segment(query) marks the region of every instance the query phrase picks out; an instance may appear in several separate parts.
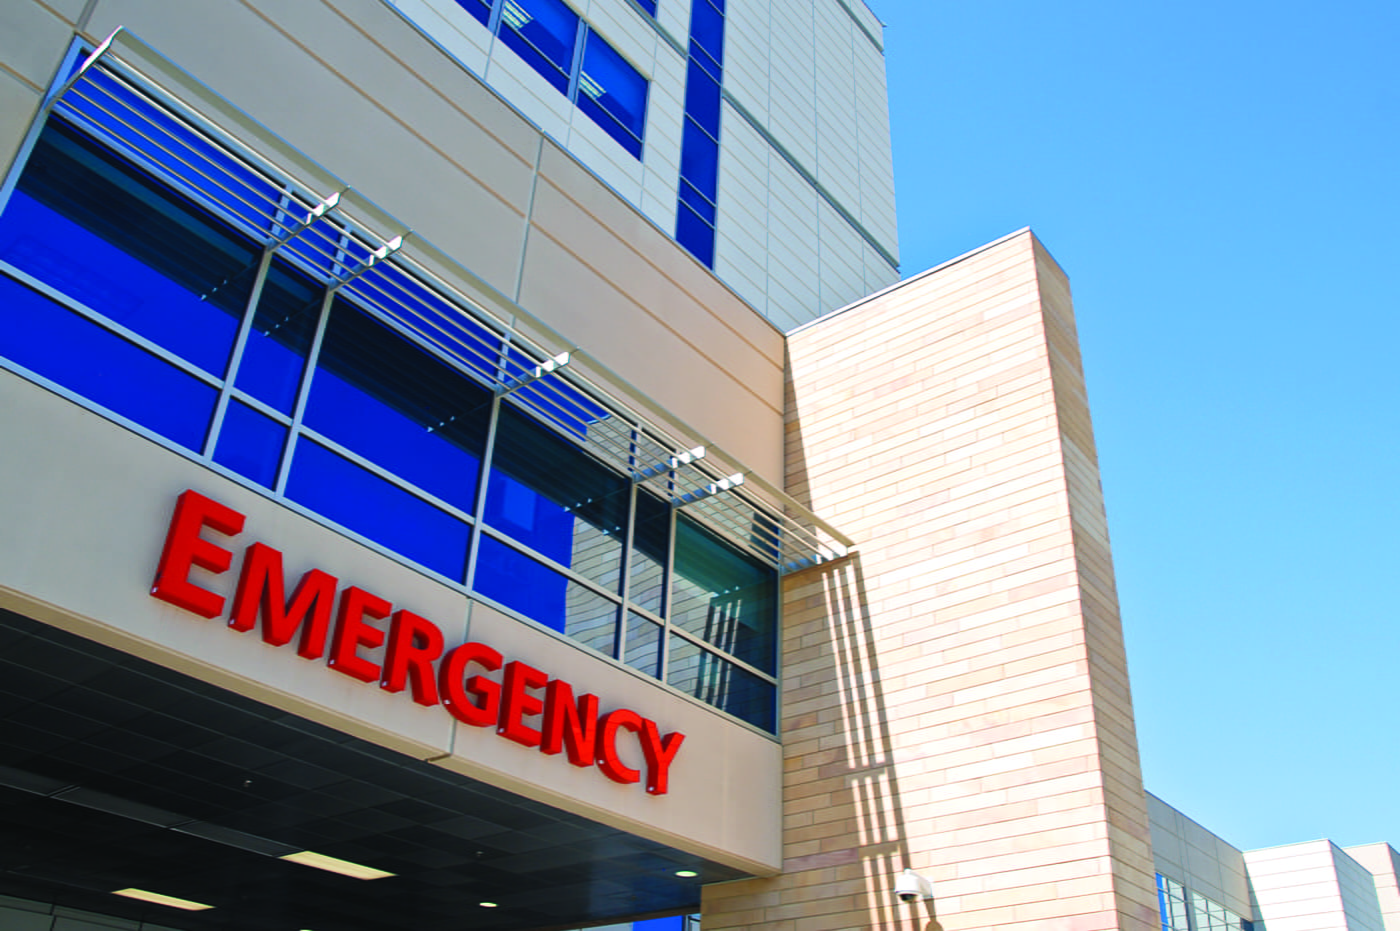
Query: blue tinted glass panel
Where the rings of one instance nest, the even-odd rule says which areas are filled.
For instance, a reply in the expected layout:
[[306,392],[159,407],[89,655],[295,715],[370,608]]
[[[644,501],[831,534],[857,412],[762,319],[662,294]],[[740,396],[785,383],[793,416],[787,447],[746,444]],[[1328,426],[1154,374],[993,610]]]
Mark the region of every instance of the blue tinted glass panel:
[[677,519],[671,621],[686,631],[768,673],[776,672],[776,575],[773,570],[737,550],[682,514]]
[[464,574],[470,529],[467,524],[316,443],[303,439],[297,444],[286,491],[287,497],[359,534],[449,578],[460,581]]
[[[545,376],[517,389],[512,396],[528,403],[581,440],[587,440],[589,426],[609,419],[612,415],[608,410],[592,400],[583,392],[562,379]],[[508,346],[499,383],[510,387],[520,380],[531,376],[537,363],[515,346]]]
[[719,64],[723,64],[724,17],[722,12],[706,0],[694,0],[691,13],[690,36],[692,43],[701,47]]
[[0,354],[71,391],[192,451],[201,452],[217,396],[216,390],[148,352],[6,276],[0,274]]
[[717,142],[709,136],[694,122],[686,119],[683,130],[681,176],[692,183],[698,190],[714,201],[717,188],[719,150]]
[[458,5],[480,21],[482,24],[489,25],[491,9],[491,4],[482,0],[457,0]]
[[640,158],[645,125],[648,84],[645,78],[618,53],[595,33],[588,32],[577,99],[578,106],[633,155]]
[[236,380],[236,386],[283,413],[291,413],[297,394],[306,358],[313,340],[323,301],[324,287],[280,258],[274,258],[260,295],[252,326],[247,337]]
[[715,226],[716,206],[688,182],[682,179],[679,186],[680,203],[692,209],[710,226]]
[[486,522],[547,557],[614,591],[619,586],[623,529],[626,521],[629,484],[626,480],[527,415],[503,405],[498,423],[486,505]]
[[473,589],[478,593],[558,631],[564,631],[567,611],[568,580],[562,575],[492,538],[482,535],[477,557]]
[[40,138],[0,223],[0,257],[71,297],[214,374],[222,376],[253,282],[260,253],[251,243],[171,191],[138,172],[60,123],[52,123]]
[[215,461],[268,488],[274,487],[288,428],[238,401],[230,401],[222,423],[214,455]]
[[502,41],[563,93],[567,93],[572,68],[579,21],[578,15],[560,0],[504,0],[499,35]]
[[[397,320],[479,375],[488,383],[494,382],[499,360],[500,337],[472,319],[458,307],[394,263],[380,263],[355,280],[345,291],[391,318]],[[358,241],[350,241],[348,260],[353,264],[361,264],[369,254]]]
[[713,267],[715,244],[715,230],[682,201],[678,206],[676,240],[687,249],[700,261],[708,267]]
[[629,596],[633,603],[656,614],[662,614],[665,589],[665,569],[669,555],[671,507],[644,490],[638,489],[633,526],[633,547],[630,569],[631,574]]
[[721,96],[720,84],[713,78],[692,58],[688,65],[685,104],[685,114],[693,119],[715,139],[719,139],[720,107]]
[[474,510],[479,477],[480,459],[490,415],[491,395],[461,373],[367,315],[342,302],[335,303],[326,330],[304,420],[306,425],[467,513]]
[[660,663],[661,627],[656,623],[633,612],[628,612],[627,636],[623,660],[630,666],[656,678],[660,678]]
[[685,931],[685,916],[674,916],[670,917],[634,922],[632,926],[632,931]]
[[666,682],[674,687],[750,723],[769,731],[775,731],[775,686],[768,682],[681,637],[671,634]]
[[216,144],[198,134],[150,100],[126,87],[110,75],[91,69],[62,100],[58,110],[127,153],[154,166],[163,176],[178,180],[246,224],[259,238],[270,230],[270,220],[281,194],[279,187]]
[[491,537],[482,535],[478,554],[473,587],[478,593],[610,656],[614,654],[617,607],[615,603]]
[[657,0],[636,0],[637,5],[647,12],[650,16],[655,17],[657,10]]

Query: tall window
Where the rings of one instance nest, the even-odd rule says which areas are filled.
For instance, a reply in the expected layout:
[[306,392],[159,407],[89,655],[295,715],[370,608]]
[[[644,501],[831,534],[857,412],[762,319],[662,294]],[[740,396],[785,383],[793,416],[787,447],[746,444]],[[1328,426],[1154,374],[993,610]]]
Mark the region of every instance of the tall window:
[[[563,0],[457,0],[459,5],[495,33],[501,41],[636,158],[642,158],[649,84],[646,78],[596,32]],[[655,2],[640,4],[654,16]]]
[[375,237],[285,180],[243,162],[114,75],[93,68],[62,99],[42,131],[0,215],[0,364],[458,587],[560,633],[765,730],[776,728],[776,571],[685,507],[675,494],[675,463],[644,475],[601,455],[605,442],[635,459],[650,437],[568,381],[545,377],[548,368]]
[[724,0],[693,0],[692,6],[685,97],[685,118],[682,135],[680,180],[678,194],[676,240],[708,267],[713,267],[715,255],[724,24]]

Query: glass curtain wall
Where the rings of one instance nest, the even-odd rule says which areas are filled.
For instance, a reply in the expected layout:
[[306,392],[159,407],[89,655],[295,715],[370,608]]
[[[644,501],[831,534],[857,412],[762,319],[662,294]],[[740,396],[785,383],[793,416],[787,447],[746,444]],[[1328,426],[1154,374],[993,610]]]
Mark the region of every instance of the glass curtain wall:
[[[776,729],[776,572],[687,513],[668,496],[666,475],[646,483],[591,454],[593,433],[639,437],[637,430],[563,380],[530,381],[534,366],[505,333],[478,320],[380,244],[268,172],[256,169],[114,76],[94,69],[85,75],[42,130],[0,215],[0,363],[464,589],[570,637],[762,729]],[[565,412],[555,422],[536,414],[541,407]]]

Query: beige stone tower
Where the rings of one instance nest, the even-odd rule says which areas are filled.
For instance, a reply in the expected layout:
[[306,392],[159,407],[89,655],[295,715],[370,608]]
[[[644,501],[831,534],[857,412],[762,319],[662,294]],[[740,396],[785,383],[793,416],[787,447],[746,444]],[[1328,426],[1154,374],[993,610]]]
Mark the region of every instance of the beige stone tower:
[[[784,870],[780,876],[706,888],[703,921],[705,929],[762,928],[771,931],[876,928],[1089,931],[1154,928],[1159,924],[1146,810],[1100,483],[1067,279],[1027,229],[795,331],[789,339],[787,470],[790,491],[857,541],[858,552],[845,561],[790,576],[785,590],[783,708],[785,761]],[[893,894],[894,876],[907,865],[934,881],[934,900],[906,905]]]

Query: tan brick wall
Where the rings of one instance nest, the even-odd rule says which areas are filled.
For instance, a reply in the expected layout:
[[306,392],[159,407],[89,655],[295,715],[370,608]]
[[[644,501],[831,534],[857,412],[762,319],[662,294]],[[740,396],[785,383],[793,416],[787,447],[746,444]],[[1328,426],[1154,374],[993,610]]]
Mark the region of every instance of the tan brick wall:
[[[705,931],[733,928],[815,931],[852,928],[1025,929],[1064,931],[1154,927],[1158,921],[1148,825],[1097,466],[1067,280],[1027,230],[798,331],[789,339],[788,478],[790,490],[858,542],[858,553],[843,563],[794,575],[786,581],[784,626],[785,862],[783,875],[705,889]],[[893,877],[906,864],[934,880],[935,903],[906,906],[892,894]]]

